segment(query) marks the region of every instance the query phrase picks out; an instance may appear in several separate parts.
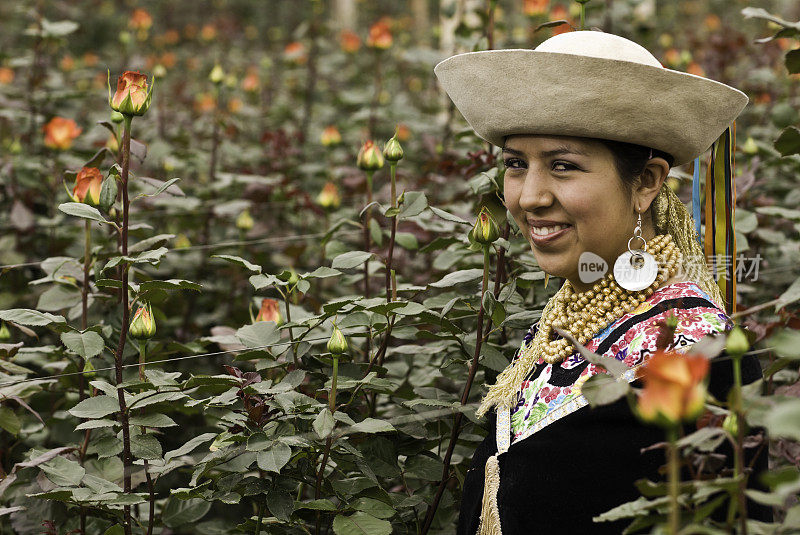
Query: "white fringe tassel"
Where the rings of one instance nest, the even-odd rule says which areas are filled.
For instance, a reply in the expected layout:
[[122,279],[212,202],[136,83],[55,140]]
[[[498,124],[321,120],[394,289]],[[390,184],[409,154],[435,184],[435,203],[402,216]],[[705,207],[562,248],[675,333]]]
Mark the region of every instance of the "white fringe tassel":
[[485,482],[482,503],[479,529],[476,535],[502,535],[497,498],[499,486],[500,478],[498,455],[496,454],[487,459],[485,467]]

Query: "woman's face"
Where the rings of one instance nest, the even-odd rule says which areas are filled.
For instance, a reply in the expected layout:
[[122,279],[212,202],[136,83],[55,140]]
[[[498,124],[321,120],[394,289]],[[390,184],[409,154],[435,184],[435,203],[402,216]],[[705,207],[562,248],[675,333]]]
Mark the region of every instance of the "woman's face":
[[513,135],[506,139],[503,155],[506,170],[504,176],[504,195],[506,205],[531,246],[538,263],[544,271],[554,276],[567,278],[578,289],[584,289],[588,286],[580,283],[578,268],[580,255],[588,251],[600,256],[606,261],[608,268],[612,269],[617,256],[626,250],[636,222],[636,215],[631,195],[626,192],[615,167],[613,153],[601,143],[587,138],[535,135]]

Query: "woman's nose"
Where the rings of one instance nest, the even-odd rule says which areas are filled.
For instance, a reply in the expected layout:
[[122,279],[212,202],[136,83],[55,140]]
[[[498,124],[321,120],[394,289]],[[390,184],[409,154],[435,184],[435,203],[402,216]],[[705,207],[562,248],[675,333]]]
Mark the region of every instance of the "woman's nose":
[[519,202],[520,206],[523,210],[530,211],[540,208],[550,206],[553,202],[553,196],[550,187],[549,181],[534,169],[529,167],[523,186]]

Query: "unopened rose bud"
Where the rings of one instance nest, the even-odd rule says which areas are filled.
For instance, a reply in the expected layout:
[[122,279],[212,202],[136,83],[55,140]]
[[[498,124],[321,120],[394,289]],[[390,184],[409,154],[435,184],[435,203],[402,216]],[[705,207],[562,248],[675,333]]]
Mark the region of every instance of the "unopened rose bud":
[[293,285],[297,283],[299,279],[298,275],[294,269],[290,267],[289,270],[291,274],[287,282],[289,285]]
[[0,343],[4,343],[10,340],[11,339],[11,335],[10,331],[7,326],[4,322],[0,322]]
[[[739,427],[739,420],[734,412],[730,412],[725,418],[722,425],[723,429],[724,429],[734,437],[738,437]],[[745,433],[747,430],[746,422],[743,424],[745,425],[744,429]]]
[[141,116],[149,109],[152,97],[153,87],[152,83],[148,89],[147,77],[137,71],[125,71],[118,79],[117,88],[115,93],[112,98],[110,86],[110,72],[108,85],[109,103],[112,109],[128,116]]
[[100,200],[103,177],[98,168],[90,167],[84,167],[77,173],[76,181],[71,195],[73,202],[84,203],[95,207],[100,204]]
[[248,231],[254,227],[254,221],[248,210],[244,210],[244,211],[240,213],[236,220],[236,226],[239,230],[244,231]]
[[364,143],[359,152],[357,158],[357,166],[361,169],[367,171],[373,171],[381,169],[384,164],[384,158],[377,146],[370,140],[369,140]]
[[339,207],[340,203],[340,195],[336,186],[332,181],[328,181],[323,188],[317,197],[317,203],[322,207],[328,209],[334,209]]
[[229,88],[235,88],[238,82],[237,78],[234,74],[230,74],[225,77],[224,82],[225,86]]
[[396,162],[402,159],[404,155],[402,147],[397,137],[397,132],[395,132],[395,135],[387,141],[383,151],[383,155],[385,159],[392,162]]
[[733,356],[740,356],[747,352],[749,348],[749,342],[745,333],[740,327],[736,326],[728,334],[726,342],[726,351]]
[[260,310],[255,319],[255,322],[266,321],[272,321],[281,326],[284,322],[281,314],[278,302],[275,299],[265,298],[262,301]]
[[66,150],[71,147],[74,139],[78,137],[82,131],[77,125],[74,120],[56,116],[52,118],[43,128],[45,134],[44,145],[52,149],[59,150]]
[[340,356],[348,351],[348,344],[346,339],[342,332],[334,324],[332,334],[327,344],[327,350],[335,356]]
[[219,64],[216,64],[212,69],[209,74],[209,80],[213,83],[218,84],[222,82],[224,78],[224,72]]
[[124,119],[123,115],[117,111],[112,111],[110,115],[110,118],[113,123],[118,124],[122,123]]
[[334,146],[340,144],[342,140],[341,135],[338,129],[335,126],[331,125],[325,128],[322,133],[320,138],[322,146]]
[[486,245],[493,243],[499,238],[499,228],[491,216],[486,207],[483,207],[473,228],[473,239],[477,242]]
[[166,76],[167,72],[166,68],[162,64],[158,63],[153,69],[153,73],[154,77],[159,78],[163,78]]
[[183,249],[191,247],[191,242],[185,234],[179,234],[175,239],[174,245],[176,249]]
[[153,316],[151,307],[149,303],[148,303],[143,306],[140,306],[134,315],[130,324],[129,333],[132,338],[139,340],[146,340],[152,338],[156,332],[156,324]]
[[742,146],[742,151],[747,154],[754,154],[758,153],[758,147],[755,142],[755,141],[752,137],[748,137],[744,144]]

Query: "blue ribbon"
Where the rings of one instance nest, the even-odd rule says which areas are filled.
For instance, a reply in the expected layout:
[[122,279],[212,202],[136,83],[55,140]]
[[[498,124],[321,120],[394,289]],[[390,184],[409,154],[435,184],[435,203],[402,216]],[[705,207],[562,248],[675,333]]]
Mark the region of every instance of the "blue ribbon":
[[692,196],[692,206],[693,216],[698,241],[702,246],[703,242],[701,236],[701,210],[700,187],[700,159],[699,157],[694,160]]

